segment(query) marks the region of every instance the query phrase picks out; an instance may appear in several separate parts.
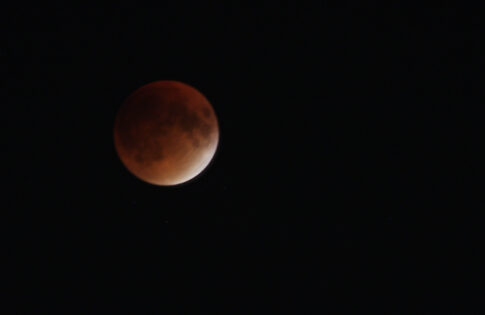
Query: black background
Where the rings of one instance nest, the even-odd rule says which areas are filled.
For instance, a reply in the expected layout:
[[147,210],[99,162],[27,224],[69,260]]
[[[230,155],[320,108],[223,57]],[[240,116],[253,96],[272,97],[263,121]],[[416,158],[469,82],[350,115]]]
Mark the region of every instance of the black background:
[[[474,270],[480,250],[479,215],[483,202],[478,156],[483,145],[478,74],[480,45],[478,9],[465,11],[457,7],[409,7],[395,4],[382,7],[365,2],[261,3],[251,6],[205,1],[197,4],[165,3],[149,6],[124,2],[92,6],[23,4],[2,9],[1,88],[4,163],[5,205],[2,215],[4,249],[5,273],[13,279],[6,293],[22,300],[17,306],[52,311],[68,300],[67,313],[100,302],[94,309],[108,311],[115,305],[139,315],[149,309],[156,313],[191,314],[282,314],[363,313],[367,309],[384,309],[387,314],[446,314],[478,300]],[[213,104],[220,123],[220,145],[212,164],[201,176],[182,186],[160,188],[141,182],[125,170],[112,147],[113,118],[124,99],[143,84],[158,80],[179,80],[198,88]]]

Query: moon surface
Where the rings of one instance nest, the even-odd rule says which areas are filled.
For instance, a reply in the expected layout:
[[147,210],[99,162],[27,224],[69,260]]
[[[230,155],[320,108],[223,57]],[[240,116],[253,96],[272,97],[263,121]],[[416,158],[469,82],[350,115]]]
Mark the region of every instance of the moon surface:
[[204,95],[194,88],[184,83],[175,81],[156,81],[143,86],[131,94],[122,105],[116,116],[114,126],[114,145],[120,159],[126,168],[139,179],[154,185],[167,186],[180,184],[190,180],[202,172],[211,161],[217,149],[219,138],[219,128],[217,118],[213,108]]

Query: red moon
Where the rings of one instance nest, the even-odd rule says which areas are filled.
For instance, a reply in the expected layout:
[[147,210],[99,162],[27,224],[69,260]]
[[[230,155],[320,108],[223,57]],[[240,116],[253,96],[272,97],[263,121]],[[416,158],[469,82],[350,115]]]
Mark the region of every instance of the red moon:
[[131,94],[125,101],[116,115],[114,126],[114,144],[119,157],[122,162],[129,171],[138,178],[151,184],[163,186],[168,186],[180,184],[190,180],[202,172],[211,161],[217,149],[219,138],[219,130],[217,118],[212,106],[203,94],[194,88],[186,84],[175,81],[156,81],[143,86]]

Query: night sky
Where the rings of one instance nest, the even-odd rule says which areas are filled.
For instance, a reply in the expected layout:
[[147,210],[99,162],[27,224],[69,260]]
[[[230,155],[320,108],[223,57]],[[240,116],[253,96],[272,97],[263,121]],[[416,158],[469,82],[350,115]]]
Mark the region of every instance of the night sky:
[[[8,286],[5,295],[22,299],[16,307],[48,311],[97,310],[108,315],[114,306],[136,314],[267,314],[373,313],[382,309],[387,314],[452,314],[479,299],[472,287],[482,245],[480,212],[483,208],[483,178],[478,157],[483,146],[483,111],[479,108],[483,87],[477,83],[479,61],[482,57],[479,11],[450,7],[375,6],[365,1],[345,2],[260,2],[254,6],[207,1],[187,4],[175,2],[149,6],[122,1],[115,5],[76,6],[69,3],[7,6],[1,10],[0,85],[2,116],[2,150],[3,162],[2,254]],[[203,174],[189,183],[173,187],[156,187],[140,181],[128,172],[117,157],[113,143],[113,123],[117,111],[126,97],[142,85],[159,80],[178,80],[194,86],[210,99],[220,124],[220,142],[215,158]]]

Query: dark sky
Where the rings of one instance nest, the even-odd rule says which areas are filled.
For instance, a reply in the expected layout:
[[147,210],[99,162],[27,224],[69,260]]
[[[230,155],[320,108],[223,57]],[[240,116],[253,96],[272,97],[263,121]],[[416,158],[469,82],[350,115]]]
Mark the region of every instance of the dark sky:
[[[16,5],[2,9],[0,59],[3,141],[5,200],[2,212],[3,261],[11,262],[3,270],[13,278],[9,293],[26,299],[20,305],[39,311],[60,307],[59,299],[71,301],[63,313],[88,306],[98,290],[108,311],[115,305],[142,315],[145,308],[168,314],[298,314],[349,313],[353,310],[385,310],[387,314],[442,314],[479,298],[467,289],[472,279],[481,223],[476,213],[483,207],[483,198],[475,199],[483,189],[477,157],[483,145],[483,112],[479,108],[478,64],[481,57],[479,12],[455,7],[412,7],[401,5],[374,6],[366,1],[328,3],[264,2],[252,6],[216,3],[140,5],[123,1],[116,5],[76,6],[67,2],[61,5]],[[113,118],[124,99],[143,84],[158,80],[179,80],[198,88],[212,103],[220,121],[221,142],[211,166],[198,179],[181,186],[161,188],[141,182],[127,172],[116,155],[112,139]],[[169,302],[175,302],[177,311],[169,311]]]

